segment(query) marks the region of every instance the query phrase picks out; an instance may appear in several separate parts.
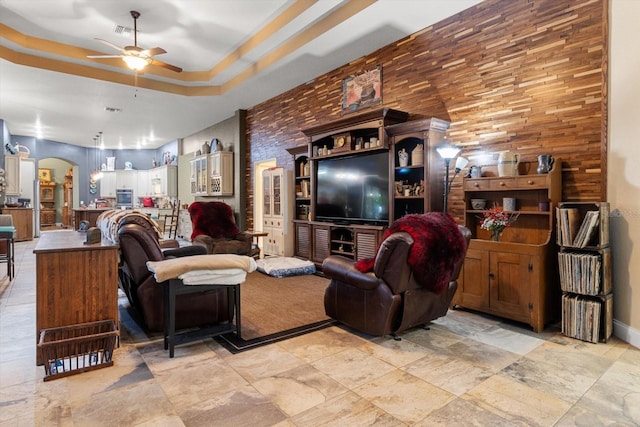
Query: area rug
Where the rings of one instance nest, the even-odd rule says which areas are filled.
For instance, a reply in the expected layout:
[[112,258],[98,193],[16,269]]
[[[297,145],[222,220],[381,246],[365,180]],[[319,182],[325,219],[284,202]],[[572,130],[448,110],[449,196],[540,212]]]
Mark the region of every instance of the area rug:
[[[216,338],[229,352],[236,353],[308,333],[335,324],[324,312],[324,291],[328,284],[328,279],[315,275],[310,275],[275,278],[256,271],[247,275],[247,279],[241,286],[241,339],[232,333]],[[121,339],[136,344],[143,344],[162,339],[162,332],[146,332],[140,325],[141,319],[123,294],[119,299],[120,309]]]
[[324,311],[324,291],[328,284],[328,279],[315,275],[307,275],[275,278],[256,271],[247,275],[247,280],[241,286],[241,339],[234,334],[229,334],[215,338],[230,352],[236,353],[301,335],[333,325],[335,321],[327,316]]

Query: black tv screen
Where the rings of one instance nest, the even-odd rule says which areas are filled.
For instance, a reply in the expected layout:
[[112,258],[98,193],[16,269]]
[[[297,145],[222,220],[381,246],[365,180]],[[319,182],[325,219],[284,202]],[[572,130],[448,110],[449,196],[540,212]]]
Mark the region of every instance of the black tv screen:
[[379,223],[388,222],[389,216],[389,185],[388,152],[383,152],[346,157],[325,159],[318,161],[316,197],[316,219],[335,222],[362,223]]

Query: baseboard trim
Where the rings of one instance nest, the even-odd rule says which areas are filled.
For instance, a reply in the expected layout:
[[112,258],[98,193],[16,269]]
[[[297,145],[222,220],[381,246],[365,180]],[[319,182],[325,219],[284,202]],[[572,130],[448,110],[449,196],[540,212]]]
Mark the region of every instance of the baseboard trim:
[[638,330],[617,320],[613,319],[613,335],[622,340],[634,346],[635,347],[640,348],[640,330]]

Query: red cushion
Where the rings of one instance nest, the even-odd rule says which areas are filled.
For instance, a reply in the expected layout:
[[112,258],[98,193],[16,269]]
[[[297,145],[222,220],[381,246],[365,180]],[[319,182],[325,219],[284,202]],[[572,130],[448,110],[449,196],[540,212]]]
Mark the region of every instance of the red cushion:
[[204,234],[214,238],[232,238],[240,232],[235,222],[231,206],[223,202],[193,202],[188,209],[192,223],[192,232],[191,239],[193,240],[196,236]]

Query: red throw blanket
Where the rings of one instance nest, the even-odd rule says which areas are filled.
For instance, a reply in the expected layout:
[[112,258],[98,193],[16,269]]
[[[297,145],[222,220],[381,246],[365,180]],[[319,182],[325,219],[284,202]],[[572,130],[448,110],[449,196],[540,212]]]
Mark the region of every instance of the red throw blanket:
[[[429,290],[440,295],[447,287],[452,275],[454,266],[464,258],[466,250],[466,243],[457,225],[451,216],[436,212],[431,213],[406,215],[396,221],[387,229],[383,235],[382,241],[392,234],[398,232],[406,232],[413,238],[414,242],[409,253],[408,264],[412,269],[417,281]],[[368,272],[373,270],[375,258],[359,260],[354,266],[361,272]]]
[[193,239],[197,236],[202,234],[207,235],[213,238],[232,238],[241,232],[236,225],[231,206],[223,202],[213,202],[193,202],[188,209],[192,222],[193,228],[191,238]]

